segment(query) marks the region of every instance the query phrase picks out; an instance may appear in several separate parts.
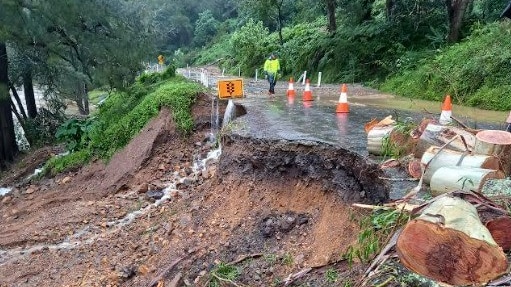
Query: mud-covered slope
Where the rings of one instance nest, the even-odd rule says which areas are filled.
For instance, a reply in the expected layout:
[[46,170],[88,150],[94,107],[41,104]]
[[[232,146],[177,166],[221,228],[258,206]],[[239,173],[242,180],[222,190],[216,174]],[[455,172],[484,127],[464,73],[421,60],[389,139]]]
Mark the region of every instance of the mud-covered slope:
[[[308,268],[313,269],[296,283],[311,286],[332,286],[324,272],[331,269],[339,275],[338,283],[351,282],[361,272],[361,268],[350,269],[341,257],[350,245],[356,243],[360,230],[359,223],[365,214],[349,205],[354,201],[380,202],[387,198],[386,185],[379,180],[380,172],[376,165],[357,155],[333,146],[316,143],[256,140],[232,135],[223,135],[221,158],[208,161],[204,171],[192,171],[194,161],[208,153],[213,144],[209,142],[211,101],[207,95],[201,95],[193,110],[196,128],[189,138],[178,136],[167,111],[163,111],[158,119],[149,124],[118,156],[118,161],[113,160],[107,165],[98,162],[81,170],[31,183],[17,185],[13,193],[0,199],[0,229],[4,231],[0,237],[0,286],[156,286],[155,282],[168,286],[208,286],[221,262],[231,262],[239,271],[234,281],[240,286],[277,286],[289,275]],[[154,195],[167,189],[173,185],[167,199],[156,205]],[[152,144],[140,145],[145,140]],[[180,262],[170,268],[178,258]],[[178,285],[170,285],[176,279]]]
[[263,181],[266,177],[284,180],[297,179],[319,182],[321,187],[321,191],[334,191],[345,203],[358,202],[381,203],[389,198],[389,190],[388,183],[381,179],[383,173],[377,164],[355,153],[336,146],[314,142],[295,142],[253,139],[247,138],[237,135],[226,135],[222,141],[223,154],[220,163],[220,173],[232,173],[242,175],[252,174]]

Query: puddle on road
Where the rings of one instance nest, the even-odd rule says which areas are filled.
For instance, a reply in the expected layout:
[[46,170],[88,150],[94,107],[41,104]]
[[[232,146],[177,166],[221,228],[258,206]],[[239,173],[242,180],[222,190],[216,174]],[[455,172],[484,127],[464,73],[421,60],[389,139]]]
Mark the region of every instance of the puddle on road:
[[[422,100],[396,97],[386,99],[376,98],[355,98],[351,99],[353,103],[377,107],[412,111],[438,113],[441,111],[441,103]],[[471,126],[478,129],[477,125],[481,123],[493,123],[497,125],[501,124],[503,129],[504,123],[509,112],[495,111],[484,110],[472,107],[453,105],[453,116],[462,120],[469,122],[476,126]]]

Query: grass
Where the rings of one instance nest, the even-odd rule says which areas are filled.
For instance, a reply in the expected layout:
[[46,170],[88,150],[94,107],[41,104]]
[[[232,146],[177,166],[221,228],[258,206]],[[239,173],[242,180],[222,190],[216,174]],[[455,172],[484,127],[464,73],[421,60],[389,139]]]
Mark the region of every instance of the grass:
[[[54,174],[82,166],[92,159],[97,158],[108,160],[116,152],[128,144],[152,118],[156,117],[162,107],[169,107],[178,130],[183,136],[190,134],[194,125],[191,110],[197,96],[203,89],[200,85],[175,74],[174,70],[170,68],[161,73],[144,74],[125,91],[117,91],[110,94],[102,104],[97,112],[90,120],[90,125],[86,133],[80,134],[80,138],[73,138],[74,142],[80,142],[80,149],[76,150],[66,156],[52,159],[44,167],[44,174]],[[102,97],[101,91],[92,91],[91,96],[94,102]],[[78,133],[72,133],[73,137]]]
[[330,283],[334,283],[338,281],[339,279],[339,275],[337,271],[331,268],[325,272],[325,277],[326,281]]
[[403,225],[407,222],[408,218],[398,210],[376,210],[370,215],[360,221],[361,232],[358,237],[357,243],[348,247],[342,257],[347,260],[348,264],[351,266],[357,259],[361,262],[366,263],[373,259],[376,254],[380,251],[384,242],[392,235],[396,228]]
[[228,283],[235,286],[237,285],[234,282],[241,274],[240,270],[237,267],[223,263],[219,263],[210,273],[210,277],[207,286],[212,287],[217,287],[221,286],[222,282]]

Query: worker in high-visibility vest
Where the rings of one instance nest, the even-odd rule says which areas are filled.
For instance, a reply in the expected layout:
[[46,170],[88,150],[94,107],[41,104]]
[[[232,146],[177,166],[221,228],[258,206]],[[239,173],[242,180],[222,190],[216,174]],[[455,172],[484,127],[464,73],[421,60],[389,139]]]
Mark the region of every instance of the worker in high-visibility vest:
[[275,93],[274,89],[277,81],[277,77],[280,72],[280,63],[278,59],[274,53],[272,53],[269,58],[265,61],[264,66],[264,71],[265,77],[268,81],[270,85],[269,90],[269,96],[273,96]]
[[165,58],[164,56],[160,54],[157,58],[158,58],[158,63],[157,70],[158,72],[163,71],[164,64],[165,62]]

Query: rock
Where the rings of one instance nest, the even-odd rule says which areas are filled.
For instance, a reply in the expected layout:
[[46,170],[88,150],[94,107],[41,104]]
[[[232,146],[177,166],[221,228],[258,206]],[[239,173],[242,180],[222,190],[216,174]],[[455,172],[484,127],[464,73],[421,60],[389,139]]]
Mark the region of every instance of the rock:
[[136,188],[136,192],[139,193],[144,193],[148,191],[148,184],[146,183],[144,183],[140,185]]
[[145,265],[140,265],[138,269],[138,273],[142,274],[143,275],[147,275],[149,272],[149,268]]
[[2,201],[2,204],[6,204],[12,201],[12,197],[10,196],[6,196],[2,199],[1,203]]
[[295,256],[294,261],[295,264],[301,266],[303,263],[305,258],[304,254],[297,254],[299,255]]
[[153,200],[157,200],[161,199],[164,195],[163,191],[153,191],[151,190],[146,192],[146,197]]
[[23,193],[26,194],[31,194],[37,190],[33,187],[31,186]]
[[300,225],[298,226],[308,223],[309,219],[309,217],[307,215],[301,214],[299,215],[298,216],[297,221],[297,225]]
[[158,169],[164,171],[162,170],[166,170],[166,168],[164,164],[160,164],[158,167]]
[[62,184],[66,184],[70,182],[71,182],[71,177],[67,176],[61,181]]
[[207,169],[203,170],[202,171],[201,175],[204,179],[208,179],[209,177],[209,173]]

